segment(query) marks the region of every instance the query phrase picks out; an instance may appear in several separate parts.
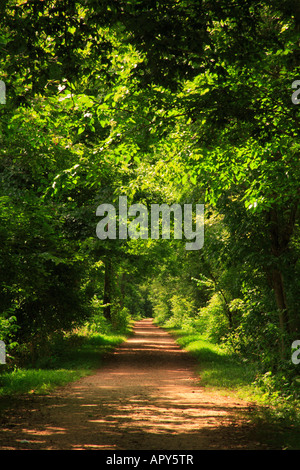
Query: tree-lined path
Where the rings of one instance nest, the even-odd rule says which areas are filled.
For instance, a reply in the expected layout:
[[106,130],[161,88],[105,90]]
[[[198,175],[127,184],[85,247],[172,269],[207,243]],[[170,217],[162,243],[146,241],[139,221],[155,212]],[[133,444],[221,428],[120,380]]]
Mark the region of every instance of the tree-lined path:
[[[73,359],[66,366],[69,346],[90,341],[90,334],[98,336],[93,345],[104,335],[108,350],[116,336],[125,334],[131,322],[145,316],[154,318],[155,323],[180,330],[238,355],[245,367],[235,384],[255,381],[255,392],[268,408],[263,421],[285,427],[282,448],[299,447],[297,436],[300,421],[299,350],[292,351],[300,338],[300,184],[300,2],[289,0],[120,1],[2,0],[0,4],[0,80],[5,96],[0,97],[0,338],[5,344],[7,364],[0,364],[0,394],[16,393],[16,380],[30,390],[36,389],[36,376],[43,390],[49,390],[49,381],[64,380]],[[136,336],[115,353],[114,360],[95,375],[45,398],[32,397],[21,404],[20,414],[11,418],[10,440],[2,445],[56,448],[186,447],[253,447],[244,410],[248,405],[221,398],[196,385],[198,378],[175,361],[188,356],[174,347],[168,352],[170,338],[156,329],[144,334],[137,323]],[[78,356],[77,378],[92,366],[82,363],[88,355]],[[281,440],[281,431],[273,433]]]
[[150,318],[136,322],[133,336],[119,347],[108,359],[105,365],[92,375],[59,389],[47,396],[39,396],[22,399],[8,409],[2,423],[0,433],[0,449],[92,450],[187,450],[210,449],[266,449],[265,445],[256,440],[254,431],[247,418],[248,404],[237,399],[220,395],[201,386],[194,361],[187,352],[180,349],[169,333],[155,326]]

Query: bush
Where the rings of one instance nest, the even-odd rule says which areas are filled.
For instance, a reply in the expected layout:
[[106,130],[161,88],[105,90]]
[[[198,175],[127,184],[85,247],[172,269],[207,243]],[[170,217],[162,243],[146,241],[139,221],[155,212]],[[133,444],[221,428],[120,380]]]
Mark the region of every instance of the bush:
[[131,316],[128,308],[126,307],[121,308],[118,304],[112,308],[112,323],[113,329],[122,332],[126,332],[129,330],[131,321]]
[[198,313],[198,316],[195,322],[195,325],[198,331],[208,339],[214,342],[220,342],[223,337],[225,336],[228,331],[228,320],[225,314],[225,309],[224,302],[218,293],[215,293],[211,298],[208,303],[206,307],[201,308]]
[[265,372],[269,370],[274,370],[280,367],[280,351],[282,335],[278,322],[278,313],[274,310],[267,310],[268,306],[266,303],[262,302],[257,291],[251,290],[245,294],[244,300],[239,303],[238,308],[239,321],[237,327],[227,336],[227,344],[238,354],[243,358],[248,360],[257,362],[261,372]]
[[192,301],[185,298],[180,295],[173,295],[170,300],[171,306],[171,315],[165,323],[165,326],[169,328],[180,328],[184,330],[191,329],[193,325],[194,309],[194,305]]

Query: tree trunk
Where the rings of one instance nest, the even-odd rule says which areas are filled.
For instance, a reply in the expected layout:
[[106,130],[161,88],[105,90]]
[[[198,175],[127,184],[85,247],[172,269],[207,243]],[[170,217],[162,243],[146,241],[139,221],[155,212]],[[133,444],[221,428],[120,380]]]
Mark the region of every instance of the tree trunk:
[[105,267],[104,288],[104,294],[103,298],[104,304],[104,308],[103,312],[106,319],[111,322],[112,320],[111,312],[112,288],[112,278],[111,280],[112,272],[111,274],[112,267],[111,260],[108,256],[105,261]]
[[280,258],[288,248],[289,242],[294,229],[297,206],[295,205],[289,212],[289,216],[286,220],[279,216],[278,212],[275,207],[271,209],[268,215],[268,221],[270,224],[271,251],[276,261],[272,270],[271,271],[271,281],[279,317],[279,325],[282,333],[281,348],[281,356],[283,359],[285,355],[284,336],[286,333],[290,334],[288,307],[286,299],[284,283],[282,271],[279,266],[281,262]]
[[288,313],[288,309],[285,295],[285,291],[283,279],[282,274],[279,269],[274,269],[272,272],[272,282],[279,318],[279,323],[282,334],[281,343],[281,356],[282,360],[285,356],[285,352],[284,335],[286,333],[290,333]]

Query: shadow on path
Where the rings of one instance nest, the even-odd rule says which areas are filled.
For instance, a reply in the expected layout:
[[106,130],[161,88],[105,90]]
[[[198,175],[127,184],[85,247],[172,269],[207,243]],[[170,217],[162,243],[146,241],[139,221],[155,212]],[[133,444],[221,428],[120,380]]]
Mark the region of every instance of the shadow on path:
[[9,414],[3,421],[0,432],[0,449],[74,450],[78,449],[113,450],[159,450],[266,449],[265,444],[256,441],[254,430],[247,418],[248,404],[237,399],[221,396],[200,386],[195,369],[196,364],[189,354],[179,348],[171,336],[161,329],[153,325],[152,320],[146,319],[136,323],[133,336],[110,355],[105,365],[94,374],[62,388],[47,396],[38,396],[18,399],[14,412]]

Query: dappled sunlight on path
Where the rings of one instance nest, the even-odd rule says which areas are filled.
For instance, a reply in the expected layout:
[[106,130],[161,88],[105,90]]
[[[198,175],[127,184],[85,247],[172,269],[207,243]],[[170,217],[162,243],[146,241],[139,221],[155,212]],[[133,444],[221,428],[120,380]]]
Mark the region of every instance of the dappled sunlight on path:
[[118,348],[108,359],[105,365],[94,374],[57,390],[50,395],[25,398],[19,401],[14,414],[9,416],[0,430],[0,449],[54,449],[71,450],[79,449],[112,450],[186,450],[209,449],[260,449],[265,447],[255,440],[252,427],[247,419],[248,404],[237,399],[223,396],[212,392],[201,386],[196,371],[196,364],[187,352],[180,349],[169,334],[153,325],[152,320],[146,319],[136,323],[133,336]]

